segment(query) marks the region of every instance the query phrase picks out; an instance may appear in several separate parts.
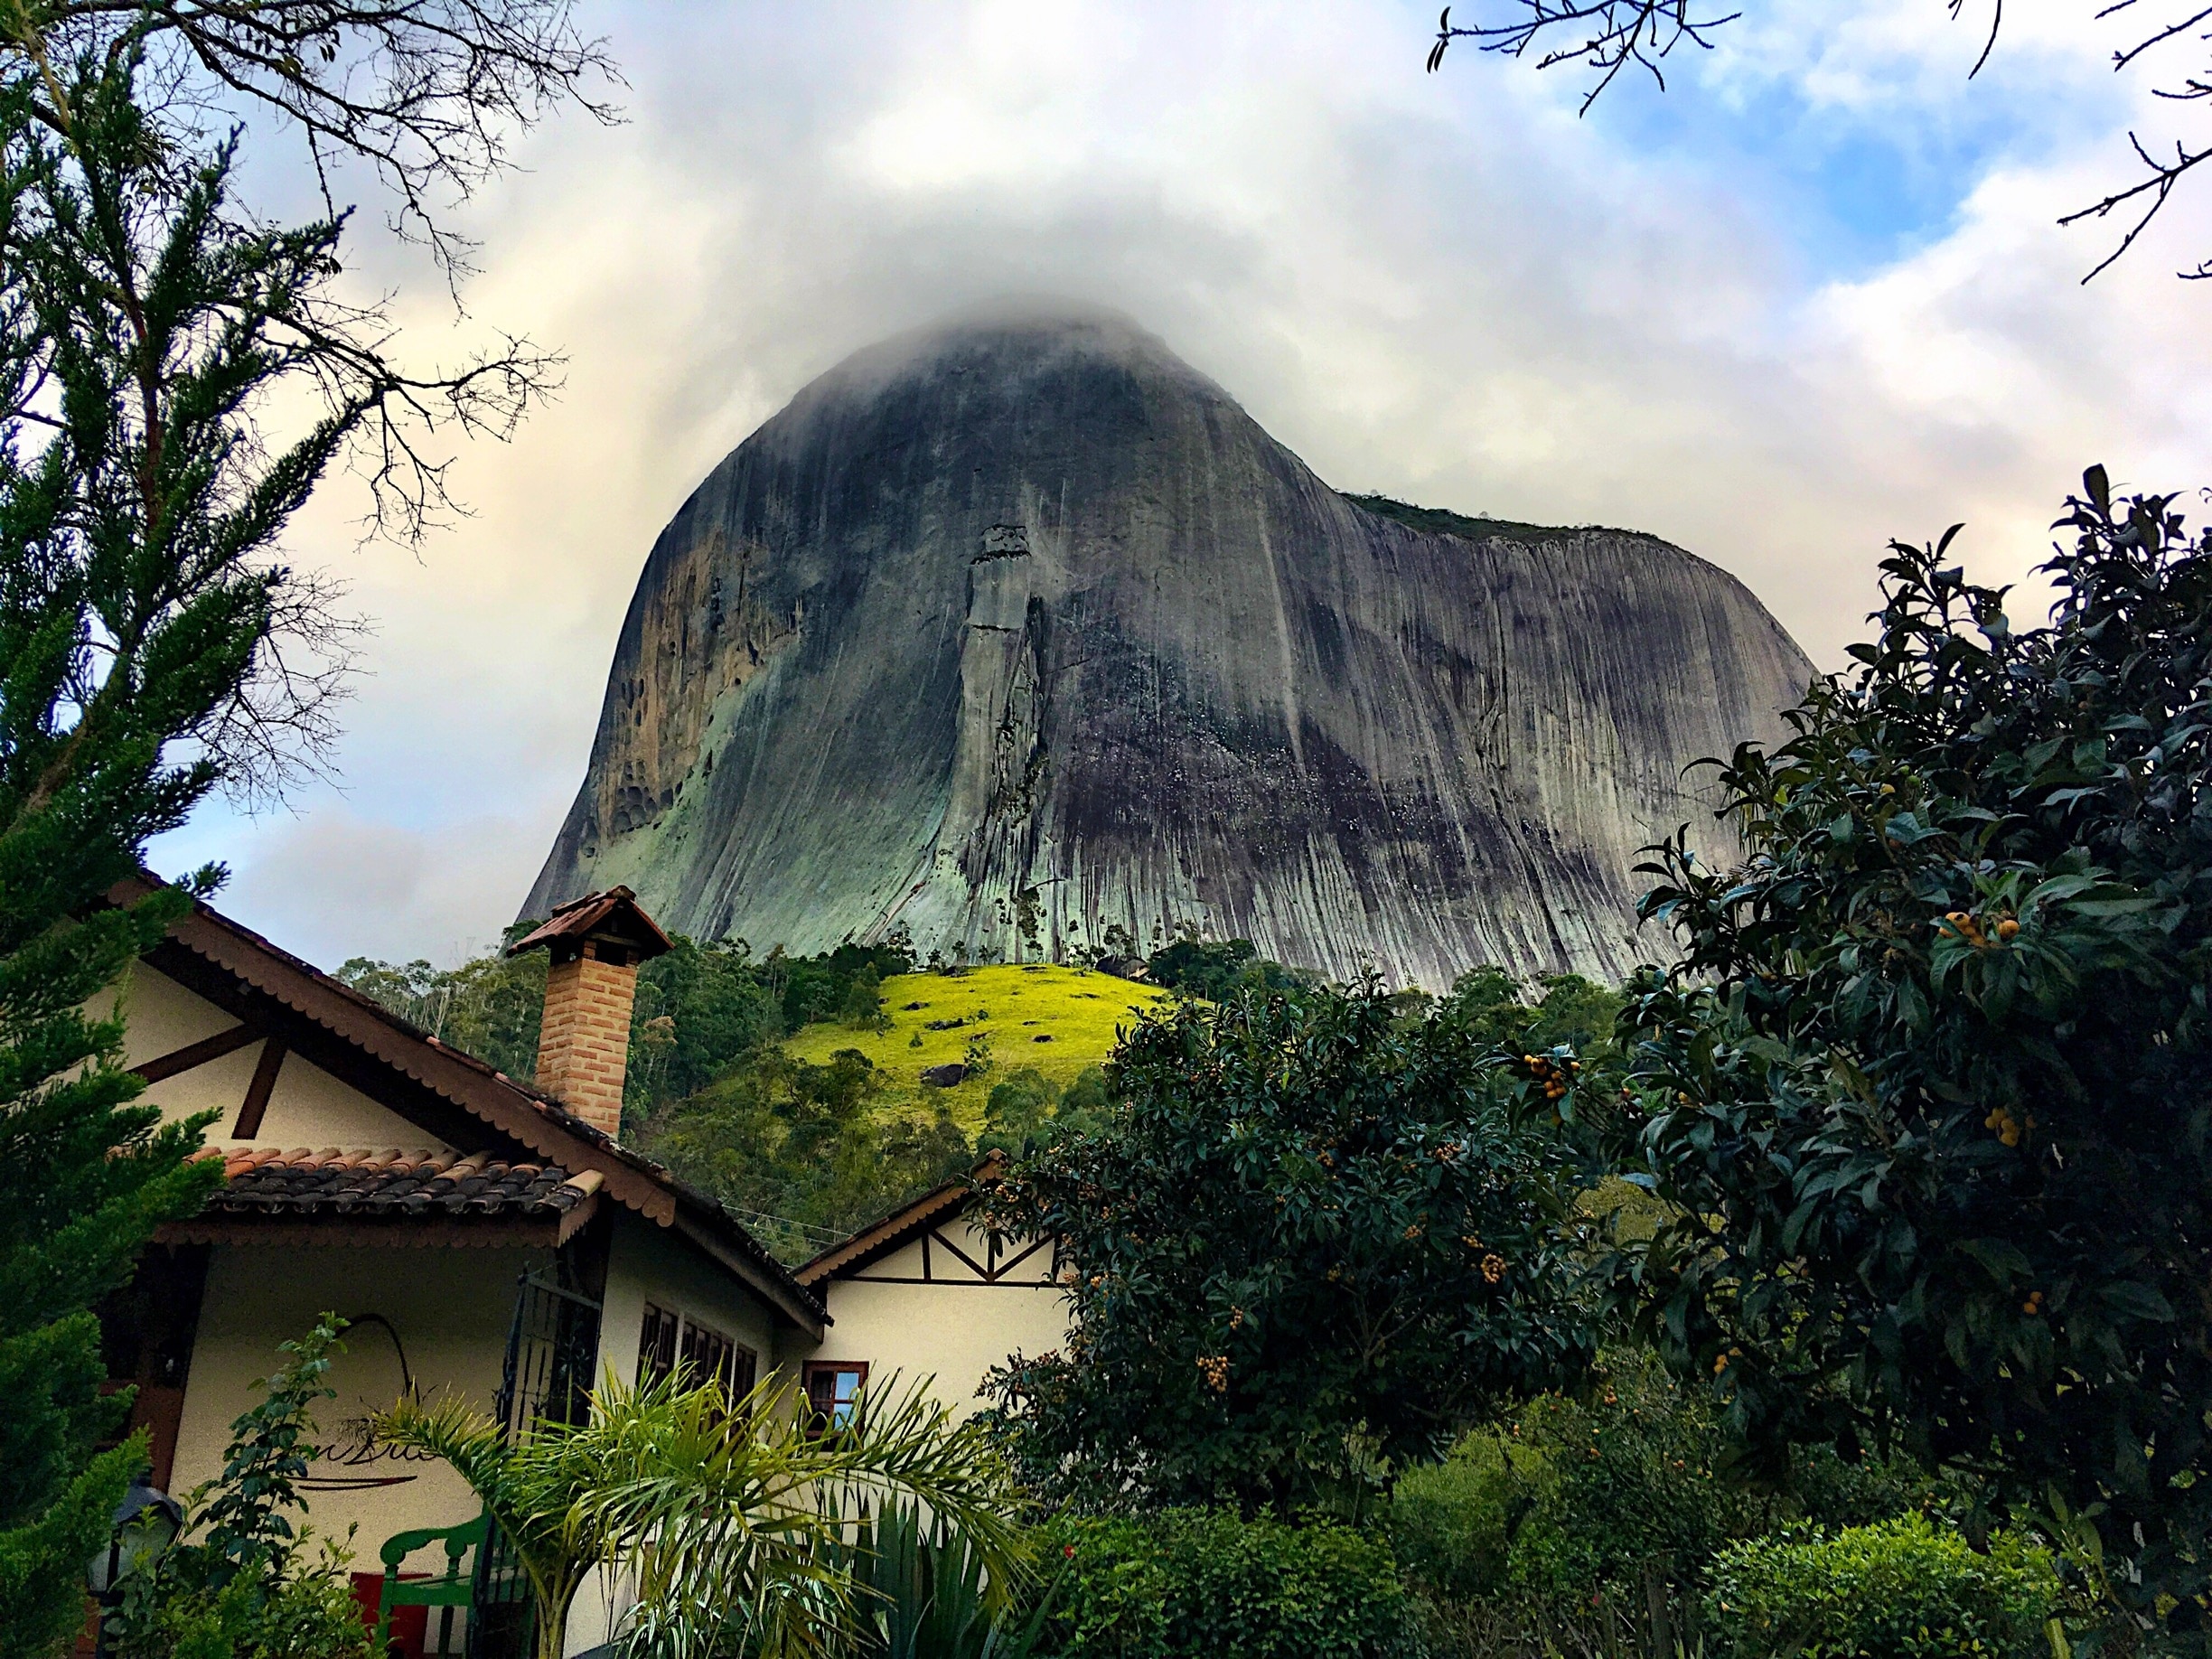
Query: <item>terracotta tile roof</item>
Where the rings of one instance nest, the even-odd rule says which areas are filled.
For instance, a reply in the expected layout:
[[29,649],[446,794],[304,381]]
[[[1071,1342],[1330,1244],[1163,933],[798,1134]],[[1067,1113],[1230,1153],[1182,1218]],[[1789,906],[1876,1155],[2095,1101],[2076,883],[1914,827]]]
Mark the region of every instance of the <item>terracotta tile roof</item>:
[[643,960],[661,955],[674,948],[665,933],[636,903],[633,890],[619,885],[604,892],[591,894],[557,907],[547,921],[530,933],[509,946],[506,953],[511,957],[542,946],[554,948],[558,954],[563,945],[599,939],[628,945]]
[[596,1170],[576,1175],[558,1166],[502,1162],[481,1154],[464,1158],[423,1150],[327,1148],[323,1149],[257,1148],[203,1151],[199,1157],[223,1158],[227,1183],[210,1201],[210,1212],[239,1214],[418,1215],[445,1217],[499,1214],[524,1218],[558,1218],[584,1203],[604,1184]]

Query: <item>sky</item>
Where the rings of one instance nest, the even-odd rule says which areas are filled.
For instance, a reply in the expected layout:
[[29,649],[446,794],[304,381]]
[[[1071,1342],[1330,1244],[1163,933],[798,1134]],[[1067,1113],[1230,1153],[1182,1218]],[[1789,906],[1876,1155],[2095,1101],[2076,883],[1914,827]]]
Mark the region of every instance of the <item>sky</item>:
[[[1944,0],[1744,0],[1748,15],[1669,65],[1665,89],[1626,77],[1581,116],[1587,74],[1452,49],[1439,74],[1421,73],[1436,16],[1429,5],[996,0],[747,5],[583,5],[623,70],[620,125],[558,117],[517,146],[519,166],[456,212],[483,249],[460,318],[435,272],[377,230],[383,206],[363,181],[351,283],[391,296],[406,350],[430,362],[494,324],[567,354],[563,390],[513,438],[464,448],[452,477],[470,516],[412,550],[359,539],[360,490],[339,478],[293,524],[286,556],[348,584],[348,605],[371,623],[332,776],[250,813],[217,800],[150,852],[162,873],[226,862],[224,910],[325,967],[357,954],[448,963],[494,941],[520,903],[582,777],[620,620],[652,538],[713,464],[811,380],[860,346],[996,295],[1047,293],[1119,307],[1160,335],[1336,487],[1536,522],[1636,527],[1687,547],[1743,579],[1824,669],[1861,633],[1883,545],[1966,525],[1957,547],[1980,580],[2029,579],[2065,495],[2091,461],[2130,485],[2189,493],[2212,482],[2212,287],[2174,279],[2212,251],[2212,178],[2180,194],[2125,261],[2084,286],[2114,232],[2052,221],[2129,178],[2126,133],[2171,144],[2186,117],[2109,65],[2121,34],[2078,0],[2014,0],[1989,64],[1970,82],[1988,14],[1951,21]],[[273,133],[257,137],[255,185],[267,201],[297,200],[306,176]]]

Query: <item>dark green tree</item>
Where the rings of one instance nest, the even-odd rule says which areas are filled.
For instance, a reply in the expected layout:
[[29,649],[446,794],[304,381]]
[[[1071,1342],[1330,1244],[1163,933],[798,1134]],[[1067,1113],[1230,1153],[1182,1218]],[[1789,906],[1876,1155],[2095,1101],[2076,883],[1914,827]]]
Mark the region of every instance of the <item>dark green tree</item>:
[[1222,1002],[1243,990],[1260,993],[1294,991],[1311,978],[1260,956],[1249,940],[1207,941],[1187,923],[1178,929],[1176,939],[1146,960],[1146,977],[1151,981],[1186,995]]
[[1014,1236],[1054,1236],[1073,1289],[1075,1325],[1064,1351],[1018,1358],[991,1382],[1032,1479],[1092,1503],[1353,1503],[1380,1467],[1433,1451],[1502,1397],[1572,1376],[1589,1358],[1591,1336],[1569,1292],[1567,1151],[1530,1080],[1449,1020],[1401,1018],[1377,986],[1205,1004],[1183,999],[1133,1030],[1108,1070],[1111,1104],[1102,1129],[1063,1140],[1017,1166],[987,1200],[991,1223]]
[[858,1050],[839,1050],[822,1066],[794,1060],[773,1043],[747,1054],[705,1090],[659,1110],[642,1124],[640,1143],[650,1154],[742,1212],[773,1250],[797,1262],[914,1196],[966,1171],[973,1160],[968,1139],[941,1101],[933,1111],[886,1103],[884,1078]]
[[[321,753],[349,644],[325,587],[284,565],[275,548],[286,521],[341,455],[358,455],[379,510],[395,529],[417,530],[443,502],[442,474],[421,436],[449,423],[503,430],[536,390],[547,365],[518,344],[445,377],[410,378],[386,358],[384,322],[334,297],[341,214],[290,230],[258,224],[233,199],[237,136],[210,145],[198,136],[213,95],[285,111],[316,135],[319,155],[365,155],[413,195],[496,164],[500,86],[552,96],[587,65],[565,46],[564,8],[511,5],[228,7],[24,0],[0,14],[0,1656],[59,1652],[80,1626],[82,1575],[142,1448],[94,1449],[117,1429],[128,1396],[102,1397],[95,1302],[122,1281],[155,1226],[196,1209],[220,1170],[186,1161],[202,1125],[164,1123],[121,1066],[122,1005],[106,994],[187,902],[178,889],[120,909],[106,903],[151,838],[179,824],[211,788],[271,792]],[[487,72],[480,88],[455,79],[469,61]]]
[[1476,1040],[1514,1053],[1545,1053],[1557,1048],[1568,1049],[1589,1069],[1609,1067],[1616,1062],[1616,1021],[1622,1004],[1620,995],[1576,974],[1545,976],[1530,988],[1502,969],[1487,965],[1461,974],[1438,1008],[1442,1017],[1465,1023]]
[[[548,961],[547,952],[533,951],[513,956],[496,950],[467,960],[448,970],[439,970],[423,958],[398,965],[362,958],[348,959],[334,976],[429,1034],[526,1083],[533,1079]],[[517,923],[506,930],[510,942],[531,929],[536,923]],[[648,1001],[641,975],[640,1004]]]
[[1062,1090],[1033,1067],[1018,1068],[992,1087],[987,1099],[984,1127],[975,1141],[978,1154],[997,1152],[1011,1157],[1023,1157],[1070,1136],[1094,1132],[1103,1126],[1109,1106],[1104,1069],[1096,1066],[1085,1068]]
[[2047,567],[2059,595],[2048,625],[2016,632],[1999,590],[1973,586],[1937,547],[1892,547],[1877,641],[1854,648],[1857,671],[1816,682],[1780,747],[1743,746],[1720,772],[1748,859],[1720,871],[1669,845],[1645,908],[1677,931],[1682,961],[1638,984],[1624,1023],[1636,1039],[1632,1089],[1646,1111],[1639,1172],[1673,1207],[1673,1223],[1614,1263],[1652,1333],[1677,1364],[1720,1382],[1734,1427],[1771,1461],[1793,1439],[1898,1445],[1926,1464],[1973,1472],[1999,1515],[2095,1529],[2114,1590],[2171,1645],[2203,1648],[2212,1520],[2212,541],[2188,534],[2169,497],[2115,501],[2097,468],[2061,523],[2074,539]]

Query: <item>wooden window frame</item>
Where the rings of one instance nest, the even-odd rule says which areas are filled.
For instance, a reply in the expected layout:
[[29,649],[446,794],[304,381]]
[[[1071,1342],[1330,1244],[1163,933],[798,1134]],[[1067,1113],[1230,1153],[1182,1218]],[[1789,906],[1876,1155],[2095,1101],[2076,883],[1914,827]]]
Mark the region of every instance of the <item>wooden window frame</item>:
[[[683,1319],[679,1348],[680,1364],[695,1372],[699,1384],[710,1378],[720,1382],[726,1397],[732,1405],[746,1398],[758,1376],[758,1353],[727,1332],[688,1317]],[[703,1359],[694,1357],[694,1347],[707,1351]]]
[[637,1380],[639,1386],[660,1382],[677,1372],[701,1369],[698,1350],[707,1349],[700,1382],[710,1376],[720,1382],[732,1405],[748,1397],[758,1379],[759,1353],[725,1330],[686,1313],[647,1299],[642,1321]]
[[[861,1403],[870,1369],[868,1361],[808,1361],[801,1364],[801,1382],[811,1431],[817,1438],[854,1427],[860,1418]],[[826,1411],[817,1402],[815,1382],[818,1377],[834,1378],[848,1374],[855,1377],[850,1401],[836,1398],[834,1380],[830,1385],[830,1405]],[[836,1420],[839,1407],[849,1407],[849,1412],[843,1421]]]
[[678,1311],[647,1299],[641,1324],[639,1352],[635,1379],[636,1385],[641,1388],[660,1382],[669,1376],[681,1359],[681,1316]]
[[759,1356],[756,1351],[743,1344],[733,1341],[731,1364],[725,1380],[726,1392],[733,1408],[749,1399],[759,1382]]

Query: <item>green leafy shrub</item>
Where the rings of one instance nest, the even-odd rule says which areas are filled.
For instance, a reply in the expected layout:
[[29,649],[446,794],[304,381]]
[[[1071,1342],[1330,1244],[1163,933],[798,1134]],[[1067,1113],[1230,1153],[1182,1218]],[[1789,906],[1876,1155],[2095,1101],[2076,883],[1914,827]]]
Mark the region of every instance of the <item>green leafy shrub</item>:
[[1292,1524],[1266,1515],[1248,1520],[1226,1511],[1172,1510],[1142,1518],[1064,1518],[1043,1528],[1040,1551],[1047,1573],[1057,1558],[1065,1561],[1043,1650],[1075,1659],[1175,1659],[1192,1654],[1216,1659],[1389,1659],[1419,1652],[1415,1600],[1405,1589],[1387,1544],[1329,1522]]
[[1949,543],[1891,548],[1875,641],[1851,648],[1855,671],[1815,680],[1776,747],[1740,746],[1717,777],[1747,858],[1734,867],[1701,861],[1680,836],[1656,853],[1642,914],[1675,930],[1681,959],[1630,986],[1631,1097],[1647,1117],[1627,1151],[1673,1219],[1610,1263],[1617,1289],[1687,1374],[1722,1375],[1731,1420],[1760,1451],[1853,1435],[1902,1444],[1926,1465],[1975,1469],[1988,1514],[2085,1516],[2111,1588],[2133,1617],[2172,1624],[2157,1640],[2201,1654],[2212,1579],[2212,1446],[2203,1414],[2212,1386],[2212,744],[2207,744],[2205,687],[2212,678],[2212,536],[2187,530],[2172,496],[2119,499],[2095,467],[2063,520],[2073,542],[2041,569],[2057,600],[2045,626],[2014,627],[2004,590],[1968,583]]
[[328,1313],[307,1336],[280,1345],[285,1364],[263,1383],[265,1399],[234,1421],[223,1472],[185,1498],[186,1523],[178,1541],[151,1569],[129,1579],[108,1628],[109,1650],[127,1659],[368,1659],[370,1643],[344,1574],[351,1552],[329,1539],[314,1540],[293,1521],[307,1508],[297,1486],[316,1456],[313,1411],[316,1401],[335,1396],[324,1379],[346,1321]]
[[1724,1466],[1727,1440],[1706,1400],[1673,1382],[1647,1354],[1613,1357],[1582,1400],[1547,1394],[1529,1403],[1501,1437],[1511,1442],[1506,1466],[1517,1473],[1527,1509],[1513,1535],[1509,1578],[1520,1589],[1573,1595],[1654,1577],[1671,1583],[1692,1576],[1726,1543],[1767,1531],[1782,1517],[1782,1504],[1727,1477]]
[[1756,1491],[1730,1474],[1731,1444],[1708,1395],[1676,1382],[1648,1351],[1604,1354],[1579,1397],[1547,1394],[1527,1403],[1512,1418],[1464,1436],[1444,1462],[1410,1468],[1398,1482],[1389,1512],[1392,1533],[1401,1559],[1416,1579],[1447,1598],[1525,1592],[1585,1601],[1595,1592],[1625,1586],[1647,1596],[1650,1584],[1692,1585],[1719,1549],[1802,1518],[1832,1529],[1886,1518],[1926,1500],[1930,1483],[1913,1465],[1867,1458],[1848,1467],[1828,1448],[1801,1449],[1793,1459],[1786,1486]]
[[154,1648],[164,1659],[370,1659],[370,1640],[344,1571],[351,1555],[325,1539],[312,1570],[265,1584],[239,1578],[221,1588],[177,1598],[160,1609]]
[[1136,1021],[1106,1071],[1113,1105],[1102,1127],[1024,1158],[983,1199],[989,1221],[1010,1235],[1058,1240],[1075,1326],[1059,1350],[1017,1357],[985,1379],[1025,1476],[1037,1491],[1092,1505],[1232,1504],[1246,1511],[1328,1504],[1352,1514],[1378,1493],[1381,1469],[1435,1455],[1451,1430],[1512,1398],[1579,1374],[1595,1347],[1570,1251],[1572,1149],[1556,1131],[1557,1104],[1533,1101],[1519,1067],[1442,1018],[1404,1019],[1376,981],[1213,1005],[1177,998]]
[[1816,1659],[1947,1659],[1956,1655],[2031,1658],[2048,1649],[2044,1626],[2059,1601],[2060,1585],[2048,1552],[2009,1533],[1995,1534],[1988,1555],[1977,1554],[1961,1535],[1917,1514],[1823,1537],[1801,1533],[1748,1542],[1722,1552],[1712,1564],[1703,1610],[1712,1659],[1767,1659],[1779,1653]]
[[1454,1598],[1495,1593],[1507,1582],[1513,1533],[1532,1503],[1530,1488],[1541,1478],[1532,1448],[1517,1454],[1494,1432],[1481,1431],[1466,1437],[1444,1461],[1411,1467],[1397,1482],[1388,1513],[1389,1535],[1409,1574],[1428,1589]]

